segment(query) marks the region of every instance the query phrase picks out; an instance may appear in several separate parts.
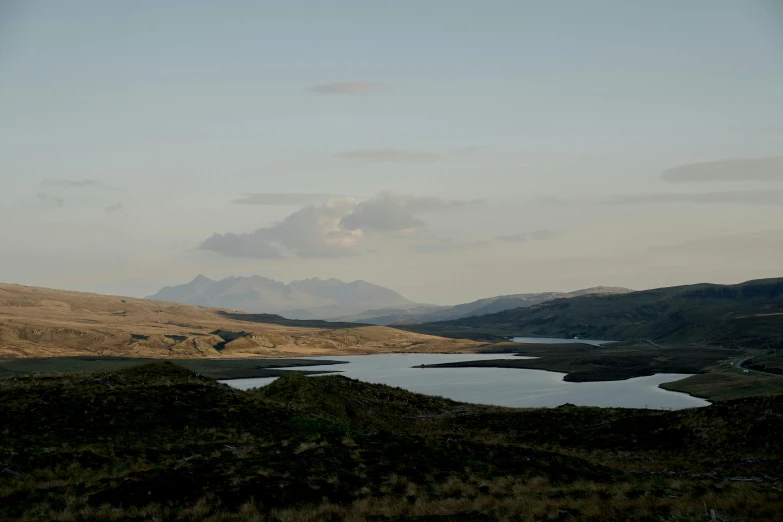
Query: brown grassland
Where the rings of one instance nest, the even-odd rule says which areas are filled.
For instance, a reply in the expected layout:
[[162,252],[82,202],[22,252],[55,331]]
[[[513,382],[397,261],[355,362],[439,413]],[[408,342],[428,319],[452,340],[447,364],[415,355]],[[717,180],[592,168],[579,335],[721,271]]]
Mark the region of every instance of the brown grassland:
[[81,356],[93,355],[156,358],[282,357],[407,352],[459,353],[475,351],[480,344],[470,340],[448,339],[377,326],[346,328],[299,327],[239,320],[223,315],[220,310],[147,300],[4,284],[0,284],[0,358],[26,357]]

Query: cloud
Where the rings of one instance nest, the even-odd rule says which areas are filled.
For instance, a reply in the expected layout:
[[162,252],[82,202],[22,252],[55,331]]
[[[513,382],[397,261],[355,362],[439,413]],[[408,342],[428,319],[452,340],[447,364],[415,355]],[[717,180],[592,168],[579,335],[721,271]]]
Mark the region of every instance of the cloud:
[[247,234],[235,234],[231,233],[221,234],[216,233],[199,245],[198,249],[216,252],[226,256],[233,257],[261,259],[274,259],[283,257],[279,249],[266,241],[255,233]]
[[321,205],[309,205],[290,215],[280,222],[268,227],[261,228],[250,234],[215,234],[200,245],[200,249],[213,251],[232,257],[281,258],[281,248],[286,248],[298,256],[305,258],[335,258],[359,255],[357,245],[362,235],[361,231],[347,231],[340,227],[340,220],[353,209],[359,201],[352,198],[334,198]]
[[123,209],[123,204],[120,202],[117,203],[104,208],[104,211],[108,213],[112,213]]
[[58,207],[63,207],[65,200],[62,198],[53,196],[45,192],[41,192],[37,194],[37,195],[40,200],[45,203],[51,203]]
[[682,243],[665,246],[656,246],[654,250],[691,255],[704,255],[725,257],[756,258],[760,256],[766,256],[772,259],[779,258],[783,253],[783,230],[769,230],[753,233],[748,233],[737,235],[714,236],[696,239]]
[[336,258],[354,256],[361,254],[360,246],[369,234],[399,234],[424,228],[425,224],[418,215],[476,203],[478,201],[455,201],[385,192],[365,201],[348,197],[334,197],[319,205],[308,205],[291,214],[280,222],[245,234],[215,234],[200,245],[199,249],[214,251],[228,256],[265,258],[279,257],[284,249],[302,258]]
[[248,205],[271,206],[279,205],[280,206],[288,205],[297,206],[322,203],[330,198],[341,197],[336,195],[313,193],[248,193],[242,197],[231,201],[232,203]]
[[378,82],[366,81],[346,81],[344,82],[339,82],[323,84],[318,85],[308,88],[308,92],[319,94],[361,95],[377,91],[383,89],[384,85]]
[[459,241],[452,238],[441,238],[428,242],[422,242],[411,245],[408,250],[417,253],[426,254],[462,251],[474,249],[485,249],[493,246],[492,241],[483,240],[465,241]]
[[461,201],[447,200],[431,197],[419,197],[391,192],[384,192],[369,200],[359,203],[350,214],[346,215],[341,221],[341,226],[348,230],[360,230],[380,232],[401,232],[424,227],[424,222],[417,218],[416,215],[461,206],[476,204],[481,201]]
[[541,241],[553,239],[559,235],[557,232],[546,230],[535,230],[537,231],[508,235],[503,235],[496,238],[499,242],[514,244],[524,243],[532,241]]
[[424,254],[450,252],[481,249],[486,250],[497,246],[500,244],[517,244],[526,243],[534,241],[543,241],[552,239],[559,236],[560,233],[548,230],[537,230],[537,231],[508,235],[499,236],[488,240],[458,240],[451,238],[440,238],[425,242],[421,242],[414,244],[409,247],[410,251]]
[[770,191],[733,191],[702,193],[661,193],[634,195],[615,196],[603,202],[611,205],[644,204],[679,203],[712,204],[764,205],[783,206],[783,190],[772,190]]
[[43,185],[48,186],[60,188],[82,188],[97,185],[99,182],[96,180],[91,179],[77,180],[53,179],[47,179],[42,182]]
[[287,217],[281,222],[271,227],[257,231],[263,237],[269,240],[277,241],[300,257],[321,257],[332,258],[358,255],[357,245],[362,238],[362,234],[360,230],[351,231],[343,229],[340,225],[341,219],[356,205],[357,200],[350,198],[335,198],[320,206],[310,205],[303,208]]
[[386,149],[359,150],[346,152],[339,154],[338,157],[346,159],[367,161],[384,162],[410,162],[419,163],[435,161],[441,158],[439,155],[431,153],[386,148]]
[[673,183],[679,183],[729,181],[783,181],[783,156],[755,158],[747,158],[688,164],[676,167],[666,171],[662,176],[663,180]]

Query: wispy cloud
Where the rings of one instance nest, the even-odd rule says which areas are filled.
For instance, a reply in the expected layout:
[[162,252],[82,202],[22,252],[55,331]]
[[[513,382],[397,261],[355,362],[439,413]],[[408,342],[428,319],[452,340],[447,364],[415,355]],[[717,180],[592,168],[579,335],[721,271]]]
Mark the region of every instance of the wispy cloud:
[[706,237],[668,246],[656,246],[655,250],[688,254],[697,254],[717,256],[755,257],[762,256],[767,256],[773,259],[779,258],[783,253],[783,230],[768,230],[751,233]]
[[490,248],[493,244],[493,241],[485,240],[461,241],[451,238],[440,238],[425,242],[418,242],[408,247],[411,252],[422,254],[432,254]]
[[541,241],[556,238],[559,234],[556,232],[549,230],[536,230],[536,231],[520,233],[519,234],[505,235],[498,236],[496,239],[503,243],[512,243],[510,244],[526,243],[532,241]]
[[734,181],[783,181],[783,156],[776,157],[731,159],[718,161],[688,164],[676,167],[666,171],[662,176],[663,180],[673,183],[688,183]]
[[308,92],[319,94],[361,95],[377,91],[385,88],[382,83],[370,81],[345,81],[343,82],[338,82],[315,85],[307,89]]
[[378,162],[410,162],[419,163],[435,161],[441,158],[439,155],[427,152],[409,151],[397,149],[386,148],[382,149],[359,150],[346,152],[339,154],[338,156],[345,159]]
[[64,205],[65,201],[63,198],[57,197],[45,192],[41,192],[37,194],[37,195],[40,200],[45,203],[49,203],[55,205],[53,206],[61,207]]
[[248,193],[242,197],[231,201],[232,203],[248,205],[269,206],[299,206],[322,203],[330,198],[339,197],[344,197],[339,195],[316,193]]
[[419,215],[451,208],[482,203],[480,200],[470,201],[447,200],[433,197],[419,197],[391,192],[384,192],[371,199],[361,202],[347,215],[341,221],[341,227],[350,230],[357,230],[385,232],[401,232],[424,227],[424,222],[417,218]]
[[198,248],[202,250],[215,252],[230,257],[261,259],[278,259],[283,257],[279,248],[273,245],[255,233],[243,234],[238,234],[230,233],[220,234],[216,233],[201,243]]
[[99,182],[93,179],[76,180],[58,179],[47,179],[42,182],[42,185],[47,186],[61,188],[82,188],[97,185]]
[[124,207],[122,203],[118,201],[118,203],[108,206],[104,208],[104,211],[108,213],[113,213],[122,210]]
[[427,241],[419,241],[410,246],[409,250],[416,253],[429,254],[474,250],[485,250],[496,247],[502,244],[519,244],[537,241],[543,241],[552,239],[558,237],[560,233],[548,230],[538,230],[531,232],[527,232],[516,234],[499,236],[492,239],[459,240],[452,238],[433,238]]
[[459,156],[472,155],[489,149],[489,146],[483,146],[475,145],[473,146],[467,146],[459,147],[453,150],[451,154]]
[[685,203],[706,204],[758,205],[783,206],[783,190],[772,190],[768,191],[732,191],[701,193],[662,193],[614,196],[604,201],[605,204],[616,205],[641,204]]

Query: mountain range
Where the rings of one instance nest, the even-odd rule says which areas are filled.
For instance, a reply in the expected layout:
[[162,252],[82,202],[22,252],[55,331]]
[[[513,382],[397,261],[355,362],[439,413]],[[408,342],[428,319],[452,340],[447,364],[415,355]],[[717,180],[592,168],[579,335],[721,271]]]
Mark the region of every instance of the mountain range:
[[404,309],[419,306],[412,301],[389,289],[360,280],[347,283],[334,278],[324,280],[317,278],[294,281],[288,284],[256,275],[248,277],[230,277],[216,281],[200,275],[187,284],[164,288],[146,299],[175,302],[192,305],[223,308],[251,313],[281,314],[290,319],[330,319],[352,314],[357,314],[369,309],[386,308]]
[[532,306],[550,300],[596,294],[602,295],[632,292],[625,288],[601,286],[572,292],[555,292],[516,294],[492,297],[453,306],[441,306],[416,303],[387,288],[359,280],[348,283],[333,278],[324,280],[317,278],[294,281],[288,284],[256,275],[249,277],[230,277],[216,281],[200,275],[187,284],[164,288],[147,299],[234,310],[254,314],[279,314],[291,319],[319,319],[379,325],[414,323],[448,320],[493,313],[515,308]]

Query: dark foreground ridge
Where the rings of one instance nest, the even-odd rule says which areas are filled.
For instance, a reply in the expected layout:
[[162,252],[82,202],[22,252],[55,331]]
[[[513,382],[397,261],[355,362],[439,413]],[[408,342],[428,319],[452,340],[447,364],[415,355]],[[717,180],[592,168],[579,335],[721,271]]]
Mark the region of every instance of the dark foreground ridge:
[[107,373],[19,376],[0,379],[0,520],[106,520],[423,521],[630,521],[703,520],[704,510],[714,509],[719,520],[781,520],[783,501],[780,481],[783,468],[783,396],[759,397],[724,402],[703,408],[673,412],[572,407],[521,410],[464,404],[337,376],[309,377],[289,373],[266,388],[243,393],[167,361]]
[[[323,371],[293,370],[279,369],[283,368],[304,368],[308,366],[345,364],[341,361],[321,360],[301,358],[280,358],[272,359],[252,358],[224,359],[171,359],[170,362],[201,375],[219,380],[272,377],[278,377],[295,371],[306,375],[328,373]],[[153,363],[156,359],[104,356],[74,356],[72,357],[53,357],[0,359],[0,380],[17,375],[32,373],[60,373],[112,371]],[[335,372],[341,371],[336,368]]]

